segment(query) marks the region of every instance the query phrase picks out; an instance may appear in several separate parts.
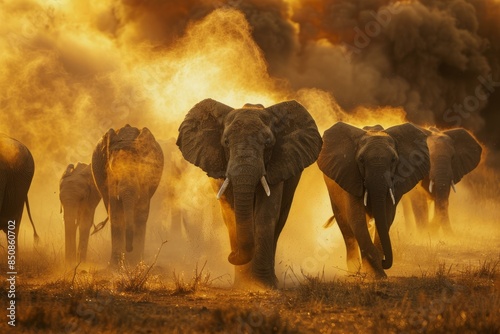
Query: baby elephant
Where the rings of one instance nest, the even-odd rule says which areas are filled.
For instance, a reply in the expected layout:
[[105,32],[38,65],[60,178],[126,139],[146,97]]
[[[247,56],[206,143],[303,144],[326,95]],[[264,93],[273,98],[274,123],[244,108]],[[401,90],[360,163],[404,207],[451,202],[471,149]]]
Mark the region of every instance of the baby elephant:
[[[429,171],[429,154],[426,142],[426,135],[416,127],[408,123],[385,129],[377,127],[362,129],[340,122],[334,125],[324,133],[322,149],[318,159],[318,165],[323,173],[330,197],[334,216],[342,233],[346,245],[348,271],[355,273],[359,272],[362,264],[365,271],[375,278],[386,278],[385,270],[392,266],[393,258],[389,230],[394,218],[397,204],[403,195],[415,186]],[[374,245],[369,232],[367,223],[371,218],[375,219],[376,232]],[[361,250],[361,262],[359,256]]]
[[[93,224],[95,210],[101,198],[99,193],[94,183],[91,171],[91,166],[80,162],[75,165],[71,164],[68,165],[60,180],[60,192],[61,210],[64,214],[65,232],[65,252],[66,260],[69,264],[75,261],[84,262],[86,258],[90,229]],[[77,228],[79,228],[79,234],[78,253],[76,250],[76,236]]]

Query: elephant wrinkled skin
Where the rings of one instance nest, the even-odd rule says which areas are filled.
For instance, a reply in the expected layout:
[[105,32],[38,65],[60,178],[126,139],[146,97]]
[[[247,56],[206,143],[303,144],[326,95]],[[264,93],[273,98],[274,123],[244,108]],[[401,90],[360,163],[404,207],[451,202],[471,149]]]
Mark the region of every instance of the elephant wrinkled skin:
[[265,108],[261,105],[246,104],[240,109],[235,109],[211,99],[207,99],[200,102],[191,109],[180,126],[177,143],[185,159],[199,167],[214,179],[213,183],[219,199],[224,220],[229,232],[231,251],[228,258],[229,262],[235,266],[235,286],[246,288],[276,288],[277,282],[274,267],[277,242],[286,221],[295,191],[303,169],[315,161],[321,148],[321,138],[314,121],[306,109],[295,101],[287,101]]
[[[85,262],[87,253],[90,230],[93,225],[95,211],[101,197],[95,185],[90,165],[80,162],[75,165],[71,164],[68,165],[60,180],[60,192],[59,194],[65,227],[65,255],[67,263],[78,262]],[[78,252],[76,245],[76,239],[77,229],[79,233]]]
[[[430,155],[430,171],[422,180],[419,187],[416,187],[403,198],[404,212],[407,223],[411,220],[410,213],[410,206],[413,211],[416,225],[419,232],[429,231],[436,233],[442,226],[444,233],[452,233],[448,210],[450,190],[455,190],[455,185],[467,174],[477,167],[481,159],[482,147],[467,130],[459,128],[442,131],[436,128],[420,129],[428,135],[427,142]],[[429,224],[429,215],[428,200],[434,202],[434,214],[432,220]]]
[[28,215],[34,231],[34,238],[37,242],[38,236],[31,216],[27,193],[30,187],[34,172],[35,167],[33,158],[28,148],[18,141],[0,133],[0,230],[4,231],[7,236],[9,232],[14,232],[14,240],[17,246],[18,233],[25,203],[27,208]]
[[[394,219],[397,204],[403,195],[415,186],[429,172],[429,153],[425,141],[426,135],[416,127],[408,123],[392,127],[385,130],[379,126],[360,129],[342,122],[338,122],[325,132],[323,138],[323,146],[317,162],[324,176],[335,218],[342,233],[346,245],[348,270],[353,273],[358,273],[362,267],[373,278],[386,278],[385,270],[392,266],[393,258],[389,233],[389,229]],[[370,218],[374,218],[376,228],[375,245],[371,238],[367,225]],[[358,256],[361,251],[361,262]]]
[[127,124],[118,130],[110,129],[99,141],[93,153],[92,160],[92,173],[97,187],[105,205],[111,225],[111,236],[112,244],[111,265],[114,266],[118,264],[123,254],[127,251],[125,258],[129,263],[134,264],[142,260],[144,251],[145,241],[146,225],[149,214],[151,198],[155,192],[161,179],[164,161],[163,152],[150,131],[146,128],[140,130]]

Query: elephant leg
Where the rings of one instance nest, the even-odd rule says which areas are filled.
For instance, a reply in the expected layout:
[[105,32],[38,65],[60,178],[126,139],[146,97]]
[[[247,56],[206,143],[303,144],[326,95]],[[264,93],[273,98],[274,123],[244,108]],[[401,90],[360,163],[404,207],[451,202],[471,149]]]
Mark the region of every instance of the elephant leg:
[[283,182],[270,186],[270,196],[268,197],[262,187],[258,187],[256,192],[255,211],[255,247],[252,262],[252,275],[248,278],[254,283],[253,286],[258,289],[261,288],[277,288],[277,278],[275,274],[275,255],[277,238],[275,234],[278,229],[280,233],[284,224],[284,221],[281,226],[277,226],[279,222],[281,210],[281,204],[283,201]]
[[[182,213],[180,209],[174,204],[172,204],[170,208],[170,215],[171,219],[170,230],[171,235],[176,239],[180,239],[182,236]],[[177,203],[174,201],[172,201],[172,203]]]
[[88,245],[89,238],[90,232],[90,227],[85,226],[87,227],[82,228],[81,226],[79,229],[79,235],[78,256],[78,261],[81,262],[86,262],[87,257]]
[[[354,196],[344,190],[336,183],[333,180],[325,178],[330,195],[334,212],[346,242],[347,256],[348,263],[351,262],[351,268],[360,263],[355,260],[359,258],[359,250],[361,254],[362,269],[375,278],[385,278],[387,277],[382,267],[382,258],[380,252],[374,244],[368,229],[366,211],[363,203],[363,199]],[[359,249],[354,247],[354,240],[358,243]]]
[[403,209],[403,213],[405,221],[405,228],[407,233],[413,234],[416,224],[413,214],[412,205],[410,198],[410,194],[408,193],[402,197],[401,201]]
[[147,220],[149,215],[149,201],[145,201],[142,203],[138,203],[135,218],[135,227],[133,243],[133,251],[127,254],[130,264],[134,265],[138,263],[143,260],[144,256],[145,242]]
[[410,192],[410,199],[416,225],[417,229],[420,233],[426,233],[429,227],[429,217],[428,219],[429,212],[428,208],[427,197],[424,191],[418,187]]
[[[377,229],[375,225],[375,221],[370,221],[372,218],[370,216],[366,215],[366,219],[368,223],[368,228],[374,244],[379,252],[380,256],[383,257],[384,255],[382,244]],[[373,228],[373,232],[371,231]]]
[[66,221],[64,222],[65,228],[65,249],[66,261],[68,264],[73,262],[77,259],[76,254],[76,236],[77,226],[75,221]]
[[[361,261],[358,243],[351,227],[349,223],[347,193],[336,183],[332,180],[326,177],[325,180],[328,190],[333,213],[345,242],[347,259],[346,257],[347,266],[349,273],[354,274],[359,273],[361,266]],[[364,208],[362,212],[364,213]]]
[[[362,262],[362,268],[371,276],[378,278],[386,278],[387,276],[382,267],[382,258],[380,250],[376,247],[372,241],[369,231],[368,231],[366,219],[364,215],[358,215],[355,213],[351,212],[351,217],[353,217],[350,225],[356,240],[357,240],[361,254]],[[359,210],[362,208],[358,205],[354,205]]]
[[230,205],[228,202],[221,198],[220,203],[222,216],[225,224],[228,230],[230,243],[231,251],[234,251],[236,248],[236,224],[234,210]]
[[92,225],[93,219],[93,212],[89,212],[89,209],[84,209],[78,224],[79,233],[78,254],[78,262],[85,262],[87,257],[88,244],[89,240],[90,230]]
[[434,202],[435,207],[435,211],[434,216],[432,222],[432,226],[435,227],[435,233],[441,226],[445,234],[449,235],[453,234],[450,222],[448,210],[448,203],[449,205],[448,199],[444,200],[437,200],[437,198]]
[[112,247],[111,258],[110,262],[111,266],[115,266],[119,265],[121,259],[125,251],[125,225],[123,207],[122,202],[115,198],[111,198],[109,201],[109,216],[111,224],[111,237]]
[[[222,216],[225,224],[228,230],[231,251],[234,251],[236,248],[236,224],[234,210],[225,198],[221,196],[220,203]],[[247,278],[251,276],[252,268],[252,262],[240,266],[236,265],[234,267],[234,282],[233,286],[236,288],[242,288],[246,287],[248,282]]]
[[276,248],[278,239],[283,228],[287,220],[291,207],[293,200],[294,195],[301,176],[301,173],[287,180],[283,183],[283,187],[281,205],[278,221],[277,220],[274,236],[274,246],[276,250]]
[[[231,252],[236,251],[236,224],[235,217],[234,208],[232,204],[232,189],[231,184],[225,192],[218,201],[220,206],[220,209],[222,217],[227,229],[228,229]],[[216,195],[223,183],[223,179],[212,179],[211,183],[212,188],[214,191]]]
[[347,257],[346,260],[347,264],[348,272],[352,274],[356,274],[360,272],[361,268],[361,262],[359,248],[358,243],[351,228],[348,223],[344,218],[343,214],[338,209],[334,209],[334,215],[345,242],[346,248],[346,253]]

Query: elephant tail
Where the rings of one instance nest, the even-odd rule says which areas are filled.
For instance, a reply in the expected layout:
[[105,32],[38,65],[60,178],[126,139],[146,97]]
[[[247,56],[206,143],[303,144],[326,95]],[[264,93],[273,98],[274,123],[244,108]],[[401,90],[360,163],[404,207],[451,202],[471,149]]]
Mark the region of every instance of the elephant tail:
[[37,233],[35,225],[32,218],[29,203],[27,195],[25,200],[27,211],[31,224],[33,228],[34,234],[34,238],[35,244],[38,244],[40,239]]
[[92,233],[90,234],[93,235],[98,232],[103,228],[104,228],[109,219],[109,215],[104,221],[100,222],[97,226],[95,225],[94,224],[94,229]]
[[324,223],[323,228],[326,228],[324,229],[331,227],[335,222],[335,217],[333,214],[332,217],[331,217]]

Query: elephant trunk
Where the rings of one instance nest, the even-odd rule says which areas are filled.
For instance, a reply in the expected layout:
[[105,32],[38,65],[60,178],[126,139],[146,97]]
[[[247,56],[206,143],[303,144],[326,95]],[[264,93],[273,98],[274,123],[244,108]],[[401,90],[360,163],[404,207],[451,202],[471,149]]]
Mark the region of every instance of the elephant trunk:
[[381,244],[384,255],[384,259],[382,261],[382,269],[388,269],[392,267],[393,260],[392,247],[389,232],[389,228],[390,224],[389,219],[388,210],[394,206],[391,196],[391,185],[387,183],[384,179],[379,179],[371,185],[367,184],[370,198],[372,215],[375,219],[375,225]]
[[452,180],[449,175],[443,175],[439,173],[434,178],[433,192],[433,196],[435,203],[435,208],[434,219],[436,223],[446,229],[451,229],[449,220],[448,209],[449,197]]
[[229,262],[235,265],[242,265],[246,264],[252,260],[254,251],[254,211],[255,189],[258,182],[261,176],[256,169],[252,174],[253,166],[248,166],[245,168],[239,168],[239,172],[230,173],[235,176],[229,176],[233,185],[234,203],[234,207],[236,223],[236,249],[232,250],[228,258]]
[[78,221],[77,219],[78,215],[78,207],[77,202],[73,204],[69,204],[63,205],[64,211],[64,216],[63,216],[65,228],[65,256],[67,262],[72,262],[76,260],[76,233]]

